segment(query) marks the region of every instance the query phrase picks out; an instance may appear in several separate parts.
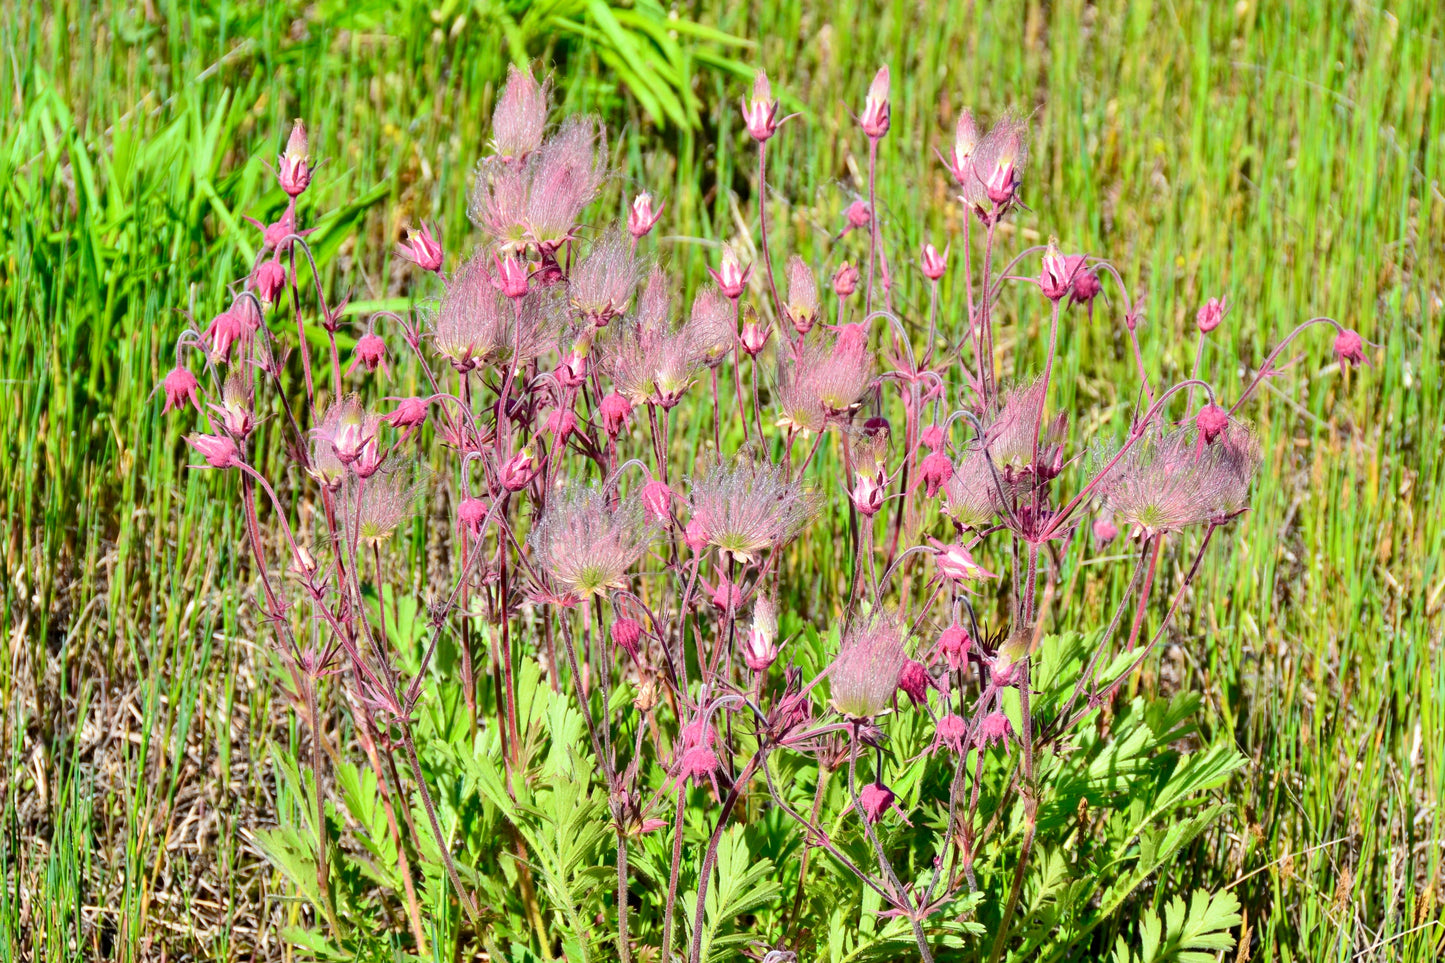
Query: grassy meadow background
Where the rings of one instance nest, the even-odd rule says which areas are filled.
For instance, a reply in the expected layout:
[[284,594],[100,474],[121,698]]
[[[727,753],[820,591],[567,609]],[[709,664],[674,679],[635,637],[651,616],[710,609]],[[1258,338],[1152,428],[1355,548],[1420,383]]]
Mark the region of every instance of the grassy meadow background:
[[[408,278],[389,253],[405,224],[435,220],[450,252],[469,244],[466,196],[499,81],[512,58],[548,65],[561,107],[604,114],[619,175],[606,205],[644,185],[669,204],[661,228],[671,264],[695,284],[713,244],[757,223],[754,163],[736,109],[753,66],[766,66],[788,109],[804,113],[773,142],[778,248],[825,262],[867,156],[849,118],[879,63],[893,67],[894,127],[885,142],[879,205],[905,305],[927,304],[912,264],[920,240],[957,236],[961,213],[933,148],[946,148],[959,106],[993,117],[1010,105],[1033,113],[1033,146],[1011,248],[1057,233],[1066,249],[1107,255],[1148,293],[1145,362],[1178,376],[1194,362],[1193,311],[1211,294],[1234,305],[1206,357],[1227,395],[1298,320],[1329,313],[1377,344],[1374,367],[1341,373],[1322,334],[1301,341],[1298,362],[1251,407],[1268,458],[1251,511],[1220,542],[1148,684],[1201,690],[1209,727],[1230,735],[1252,762],[1221,795],[1229,814],[1174,864],[1161,889],[1231,886],[1245,907],[1238,959],[1434,960],[1444,944],[1445,663],[1440,653],[1445,571],[1441,323],[1445,293],[1445,7],[1433,0],[1376,3],[1027,2],[607,2],[603,0],[112,4],[60,0],[0,5],[0,950],[0,960],[285,959],[278,932],[302,911],[245,833],[296,815],[273,778],[269,746],[299,739],[296,713],[279,698],[264,636],[244,606],[251,585],[236,510],[210,476],[186,470],[181,418],[163,420],[153,394],[190,309],[202,324],[221,307],[225,282],[246,271],[258,237],[241,216],[274,217],[284,202],[268,171],[294,115],[306,118],[322,168],[305,200],[333,290],[348,286],[360,307],[411,302]],[[1076,310],[1062,334],[1062,399],[1126,424],[1133,381],[1117,300],[1089,322]],[[1024,365],[1042,359],[1037,308],[1021,306],[1004,329]],[[1101,621],[1087,577],[1053,609],[1057,629]],[[954,318],[963,292],[945,284]]]

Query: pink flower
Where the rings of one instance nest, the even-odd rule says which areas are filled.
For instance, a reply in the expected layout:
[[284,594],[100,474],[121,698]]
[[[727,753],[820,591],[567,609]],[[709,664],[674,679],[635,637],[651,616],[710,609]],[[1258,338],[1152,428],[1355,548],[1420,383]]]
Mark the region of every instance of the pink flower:
[[1198,311],[1196,315],[1196,323],[1200,333],[1207,334],[1219,326],[1228,310],[1228,299],[1210,298]]
[[731,247],[724,246],[721,263],[718,270],[708,269],[724,296],[735,301],[744,293],[752,272],[751,264],[744,268],[740,263],[736,254]]
[[1042,259],[1042,266],[1038,283],[1041,291],[1050,301],[1059,301],[1069,293],[1071,278],[1070,266],[1058,248],[1056,240],[1051,240]]
[[705,518],[700,514],[695,514],[689,521],[684,531],[684,541],[693,552],[700,552],[707,546],[709,541],[707,524]]
[[960,544],[938,545],[935,561],[940,575],[955,581],[971,581],[998,577],[985,569],[976,562],[969,551]]
[[860,277],[860,271],[845,260],[833,275],[832,282],[835,293],[840,297],[849,297],[856,291]]
[[880,782],[874,782],[863,787],[859,794],[859,804],[863,810],[865,818],[869,824],[877,824],[886,812],[895,804],[896,799],[895,795],[890,789]]
[[617,392],[612,392],[603,398],[599,406],[599,411],[603,421],[604,428],[611,437],[615,438],[625,426],[632,412],[632,406],[626,398]]
[[932,243],[926,243],[923,248],[921,266],[926,277],[933,281],[938,281],[946,273],[948,248],[941,254]]
[[1007,715],[1002,712],[996,711],[987,715],[981,720],[976,740],[977,745],[981,747],[991,744],[998,744],[1003,743],[1015,733]]
[[865,201],[856,200],[849,205],[846,211],[846,225],[840,234],[839,239],[847,235],[850,231],[867,227],[871,220],[871,211],[869,206]]
[[428,404],[426,399],[418,397],[402,398],[395,409],[382,419],[394,428],[410,432],[423,424],[427,417]]
[[386,374],[385,356],[386,348],[384,340],[374,333],[369,332],[356,341],[353,351],[353,360],[347,371],[348,376],[354,372],[358,365],[364,367],[367,372],[375,372],[379,366]]
[[542,142],[547,110],[547,87],[538,84],[529,70],[512,65],[507,82],[495,105],[492,121],[493,146],[504,161],[516,161],[537,150]]
[[176,366],[163,379],[161,386],[166,399],[162,414],[165,414],[189,402],[199,413],[201,409],[198,397],[198,381],[187,368]]
[[1196,418],[1196,426],[1204,444],[1212,444],[1217,437],[1225,431],[1229,424],[1229,414],[1221,407],[1213,403],[1203,406]]
[[461,500],[457,508],[457,521],[475,537],[481,535],[488,513],[487,504],[481,498],[469,497]]
[[574,344],[560,360],[554,372],[555,377],[563,387],[572,388],[578,387],[585,383],[588,371],[588,350],[585,343],[580,342]]
[[742,103],[742,112],[748,132],[758,142],[764,142],[774,134],[778,127],[777,115],[780,103],[772,98],[771,87],[765,72],[759,70],[755,76],[751,99],[745,99]]
[[575,432],[577,425],[577,417],[570,408],[559,408],[552,411],[549,415],[546,422],[546,430],[560,441],[564,441]]
[[890,124],[889,83],[890,79],[888,68],[884,66],[879,69],[869,88],[863,111],[859,117],[859,124],[866,136],[875,142],[887,134]]
[[202,455],[210,466],[219,469],[229,468],[241,463],[238,447],[233,439],[226,435],[211,435],[195,433],[187,436],[185,440]]
[[943,450],[946,438],[943,427],[937,424],[932,424],[923,430],[920,437],[922,444],[934,452],[939,452]]
[[667,522],[670,518],[670,508],[672,493],[669,487],[660,480],[655,478],[650,480],[642,487],[641,498],[644,506],[648,513],[661,522]]
[[536,476],[539,470],[534,453],[530,447],[523,447],[519,451],[503,462],[499,469],[499,481],[506,490],[513,492],[519,491],[527,487]]
[[1092,533],[1097,542],[1102,545],[1112,542],[1119,534],[1118,529],[1110,519],[1103,517],[1095,519],[1092,525]]
[[766,672],[778,655],[777,637],[778,629],[775,605],[770,598],[762,595],[754,605],[753,618],[747,635],[744,642],[744,660],[749,669],[758,673]]
[[716,753],[706,745],[699,745],[688,749],[682,754],[680,762],[680,769],[682,777],[694,782],[699,782],[706,778],[711,780],[720,766]]
[[1370,365],[1371,363],[1364,352],[1364,342],[1360,335],[1352,329],[1342,329],[1337,335],[1333,343],[1333,350],[1342,367],[1350,363],[1357,365],[1362,364]]
[[494,286],[508,298],[519,299],[527,294],[529,286],[529,275],[525,264],[512,251],[504,256],[496,256],[497,274],[492,278]]
[[226,311],[214,316],[204,335],[210,344],[210,355],[213,361],[218,361],[227,357],[233,344],[243,336],[244,330],[241,318],[232,311]]
[[955,621],[947,627],[941,634],[938,641],[938,647],[944,656],[951,670],[956,670],[965,664],[972,641],[966,630]]
[[642,627],[637,621],[624,617],[614,621],[610,628],[610,633],[613,643],[624,650],[635,661],[639,658],[639,645],[642,635]]
[[914,705],[926,705],[928,690],[935,685],[924,664],[911,659],[905,659],[903,666],[899,673],[898,688],[908,694]]
[[945,746],[956,753],[962,753],[965,741],[968,734],[968,724],[960,715],[949,713],[938,719],[935,729],[934,747]]
[[306,190],[312,180],[309,164],[307,135],[302,120],[296,119],[285,150],[278,158],[278,180],[283,189],[290,197],[295,198]]
[[444,261],[444,253],[442,247],[424,222],[420,228],[408,231],[406,240],[397,246],[396,253],[402,258],[415,264],[424,270],[432,272],[440,272]]
[[920,476],[925,486],[926,495],[930,498],[935,497],[939,491],[953,477],[953,464],[947,456],[938,451],[933,451],[923,459],[920,468]]
[[731,612],[736,613],[742,602],[742,590],[737,584],[724,578],[720,580],[718,585],[712,594],[710,600],[717,609],[723,612]]
[[640,238],[650,233],[661,217],[666,204],[660,206],[654,210],[652,203],[652,196],[645,191],[635,196],[629,209],[628,222],[629,233],[635,238]]
[[272,259],[263,262],[257,267],[252,277],[252,283],[260,300],[264,303],[274,303],[285,286],[287,279],[287,272],[278,259]]
[[881,471],[874,473],[859,470],[856,474],[856,482],[850,494],[850,498],[855,509],[861,514],[870,518],[880,510],[884,502],[887,480],[885,474]]
[[1070,271],[1072,278],[1070,297],[1070,304],[1082,304],[1086,306],[1092,321],[1092,303],[1102,291],[1102,285],[1096,272],[1082,267],[1073,267],[1072,263],[1075,257],[1082,263],[1085,259],[1081,254],[1068,258],[1071,263]]
[[771,328],[760,323],[755,313],[749,309],[748,316],[744,323],[739,339],[740,345],[747,354],[754,357],[764,349],[771,335]]

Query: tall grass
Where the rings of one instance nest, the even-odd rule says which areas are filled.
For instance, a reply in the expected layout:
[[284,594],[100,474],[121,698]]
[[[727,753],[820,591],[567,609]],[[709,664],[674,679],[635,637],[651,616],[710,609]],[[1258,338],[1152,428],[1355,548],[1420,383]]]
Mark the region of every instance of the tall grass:
[[[3,501],[3,827],[0,848],[0,953],[5,959],[148,958],[167,952],[226,958],[281,955],[277,931],[299,911],[244,834],[299,808],[273,776],[266,745],[301,738],[239,611],[239,520],[183,464],[176,427],[163,424],[151,391],[168,366],[181,303],[208,317],[256,243],[241,215],[273,216],[284,203],[265,170],[293,116],[306,116],[322,167],[311,203],[336,213],[318,240],[361,305],[410,296],[389,254],[402,222],[447,212],[448,248],[460,249],[468,174],[508,59],[533,56],[554,65],[566,107],[601,110],[622,134],[614,145],[624,188],[643,183],[668,201],[673,263],[696,280],[709,242],[733,237],[758,205],[736,109],[739,63],[765,65],[800,122],[775,141],[770,166],[797,207],[770,198],[773,217],[805,256],[831,249],[863,159],[833,146],[878,62],[893,66],[895,122],[880,188],[881,229],[900,251],[956,234],[961,223],[913,216],[945,207],[949,181],[932,153],[962,104],[991,117],[1011,104],[1036,113],[1029,195],[1075,250],[1108,251],[1147,286],[1146,362],[1180,372],[1193,364],[1192,311],[1211,294],[1232,299],[1218,350],[1255,360],[1299,319],[1331,313],[1380,344],[1376,367],[1346,374],[1306,353],[1288,387],[1266,392],[1254,414],[1274,475],[1261,480],[1252,511],[1208,568],[1198,598],[1147,684],[1203,690],[1211,726],[1229,733],[1254,764],[1225,793],[1234,815],[1188,850],[1173,879],[1236,888],[1254,959],[1434,959],[1444,940],[1440,904],[1445,748],[1440,612],[1445,600],[1440,320],[1445,289],[1445,13],[1435,4],[1100,3],[692,3],[678,12],[710,29],[653,30],[662,8],[494,3],[110,5],[63,0],[47,6],[7,5],[0,19],[0,245],[0,497]],[[1105,320],[1065,330],[1060,390],[1103,401],[1119,430],[1130,416],[1127,338]],[[1093,620],[1088,582],[1065,570],[1052,612],[1060,630]],[[1022,362],[1042,359],[1038,314],[1021,302],[1012,331]],[[908,265],[895,265],[904,299],[927,296]]]

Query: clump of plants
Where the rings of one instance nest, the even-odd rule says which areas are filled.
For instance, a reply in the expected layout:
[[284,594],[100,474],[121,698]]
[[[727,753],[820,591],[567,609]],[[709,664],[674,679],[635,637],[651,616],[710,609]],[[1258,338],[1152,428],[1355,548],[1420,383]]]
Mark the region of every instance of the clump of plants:
[[[1231,400],[1201,370],[1173,383],[1149,375],[1138,342],[1144,302],[1106,258],[1049,243],[1007,253],[1000,242],[1028,196],[1028,125],[1012,114],[985,126],[963,111],[944,159],[962,207],[962,234],[911,259],[883,245],[875,188],[880,143],[891,133],[887,68],[872,81],[855,122],[867,149],[866,192],[845,213],[856,263],[807,264],[758,208],[757,235],[719,248],[710,280],[684,301],[655,238],[664,203],[639,192],[614,223],[606,133],[593,117],[549,118],[547,86],[515,69],[500,98],[467,213],[479,232],[471,250],[448,254],[422,224],[399,246],[426,301],[416,312],[356,315],[322,281],[298,208],[314,169],[299,121],[276,165],[288,202],[226,310],[180,338],[164,405],[202,422],[187,440],[208,467],[235,478],[256,574],[255,606],[310,737],[300,755],[276,751],[277,776],[304,805],[299,822],[256,832],[268,856],[315,913],[289,936],[321,957],[669,960],[1057,959],[1068,954],[1170,960],[1231,946],[1237,906],[1229,892],[1172,892],[1168,863],[1215,821],[1209,794],[1244,760],[1194,729],[1195,693],[1151,698],[1139,681],[1213,545],[1247,507],[1262,453],[1240,410],[1301,331],[1328,324],[1342,364],[1366,360],[1360,335],[1326,318],[1294,330]],[[1124,436],[1077,451],[1082,413],[1059,405],[1059,328],[1117,315],[1137,366],[1133,413]],[[1050,634],[1048,610],[1067,558],[1080,553],[1121,568],[1091,633]],[[1048,314],[1042,369],[1017,370],[1004,339],[1001,294],[1018,286]],[[758,197],[768,196],[768,146],[791,126],[761,72],[741,110],[757,155]],[[900,272],[920,271],[929,297],[921,310],[899,296]],[[1199,356],[1227,307],[1213,299],[1198,312]],[[961,317],[942,311],[946,275],[967,294]],[[1178,555],[1184,574],[1169,592],[1160,561]]]

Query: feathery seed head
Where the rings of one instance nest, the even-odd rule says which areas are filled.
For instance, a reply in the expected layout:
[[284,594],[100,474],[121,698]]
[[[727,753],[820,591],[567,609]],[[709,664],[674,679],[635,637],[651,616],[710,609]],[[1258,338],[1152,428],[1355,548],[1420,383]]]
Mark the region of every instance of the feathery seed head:
[[493,146],[499,156],[509,162],[520,160],[540,148],[546,120],[548,85],[538,84],[528,69],[511,65],[507,82],[494,108],[492,123]]
[[1150,536],[1206,523],[1220,523],[1238,514],[1247,506],[1249,486],[1260,457],[1257,441],[1244,423],[1230,419],[1212,444],[1203,444],[1196,426],[1172,429],[1153,427],[1127,451],[1102,484],[1103,499],[1118,524],[1131,526],[1136,536]]
[[606,136],[599,123],[594,118],[571,118],[539,149],[529,186],[525,216],[529,240],[535,243],[544,254],[550,254],[571,238],[584,209],[596,196],[606,176]]
[[762,550],[791,541],[816,512],[816,498],[798,482],[789,481],[784,467],[766,462],[754,463],[740,461],[732,465],[718,464],[701,477],[690,480],[689,498],[693,520],[701,520],[701,535],[711,544],[740,562],[755,562]]
[[858,719],[872,718],[888,706],[897,688],[898,679],[906,658],[903,644],[904,632],[900,624],[890,616],[879,614],[866,619],[855,619],[845,631],[839,653],[829,669],[830,694],[833,707],[847,717]]
[[586,320],[600,327],[607,325],[611,319],[625,312],[632,298],[637,278],[637,263],[630,244],[619,229],[613,227],[604,232],[594,244],[588,254],[571,272],[566,283],[570,305]]
[[715,367],[724,362],[733,349],[737,339],[735,327],[735,310],[731,301],[717,289],[709,286],[699,290],[693,302],[687,329],[696,356],[706,366]]
[[528,540],[537,564],[559,586],[575,597],[585,600],[623,585],[625,573],[642,557],[652,539],[654,530],[637,501],[622,501],[615,507],[609,507],[607,498],[599,488],[577,486],[553,494]]

